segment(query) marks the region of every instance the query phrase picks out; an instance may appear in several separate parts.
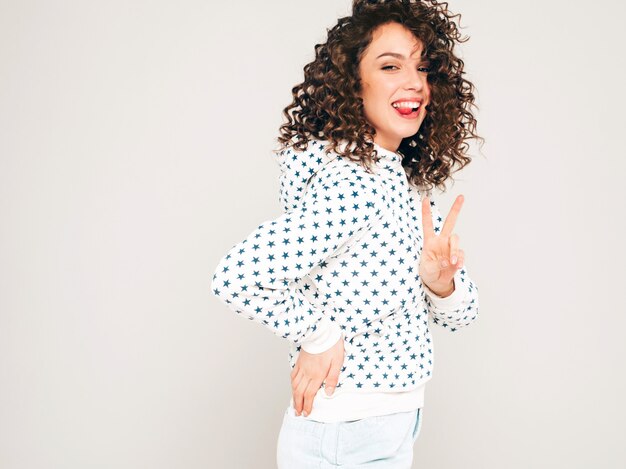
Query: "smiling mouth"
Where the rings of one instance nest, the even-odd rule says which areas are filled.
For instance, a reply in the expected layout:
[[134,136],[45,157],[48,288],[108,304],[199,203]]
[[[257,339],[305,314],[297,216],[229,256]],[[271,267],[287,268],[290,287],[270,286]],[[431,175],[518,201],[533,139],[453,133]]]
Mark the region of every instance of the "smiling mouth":
[[409,114],[417,112],[419,110],[419,106],[415,106],[417,107],[394,107],[400,114],[405,115],[409,115]]
[[405,116],[409,116],[418,112],[422,104],[420,101],[413,101],[407,100],[405,101],[397,101],[391,104],[393,108],[401,115]]
[[422,103],[399,104],[393,103],[392,106],[395,110],[401,117],[410,119],[418,117],[420,108]]

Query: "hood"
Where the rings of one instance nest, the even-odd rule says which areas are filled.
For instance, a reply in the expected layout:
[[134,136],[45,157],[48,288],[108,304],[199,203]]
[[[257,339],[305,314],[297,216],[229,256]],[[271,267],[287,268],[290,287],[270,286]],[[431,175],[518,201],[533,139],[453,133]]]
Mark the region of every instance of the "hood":
[[294,148],[288,148],[281,151],[277,156],[277,158],[280,169],[279,184],[280,182],[279,194],[280,204],[283,212],[287,212],[298,207],[305,193],[310,180],[314,177],[316,173],[329,163],[339,156],[334,152],[325,153],[328,142],[320,140],[313,140],[309,142],[306,150],[300,151]]

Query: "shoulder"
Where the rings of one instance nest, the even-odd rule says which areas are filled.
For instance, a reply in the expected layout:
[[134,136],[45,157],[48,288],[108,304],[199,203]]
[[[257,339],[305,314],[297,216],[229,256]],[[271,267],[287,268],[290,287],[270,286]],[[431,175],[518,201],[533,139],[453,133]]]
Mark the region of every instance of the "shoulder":
[[381,187],[380,178],[375,174],[369,173],[361,164],[339,156],[317,173],[315,177],[311,182],[311,187],[309,193],[308,202],[327,203],[351,201],[353,203],[377,213],[386,203],[385,194]]

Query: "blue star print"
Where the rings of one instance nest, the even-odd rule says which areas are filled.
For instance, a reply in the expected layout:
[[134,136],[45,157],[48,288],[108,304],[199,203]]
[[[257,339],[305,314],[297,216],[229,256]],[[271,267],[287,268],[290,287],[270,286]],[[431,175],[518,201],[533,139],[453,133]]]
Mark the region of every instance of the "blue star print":
[[[263,325],[276,335],[291,342],[290,364],[293,369],[301,348],[310,353],[319,353],[330,348],[343,336],[346,358],[339,377],[338,388],[384,391],[413,389],[432,377],[433,351],[429,320],[451,332],[468,325],[478,316],[478,288],[468,276],[466,266],[458,270],[454,276],[455,290],[448,298],[438,297],[422,283],[418,273],[422,246],[421,193],[407,180],[400,155],[376,146],[379,157],[372,174],[359,164],[333,152],[325,153],[326,141],[312,141],[306,151],[285,150],[278,156],[281,167],[280,198],[283,215],[261,224],[242,241],[231,248],[220,261],[212,276],[211,291],[236,313]],[[430,200],[435,234],[442,229],[442,219],[436,204]]]

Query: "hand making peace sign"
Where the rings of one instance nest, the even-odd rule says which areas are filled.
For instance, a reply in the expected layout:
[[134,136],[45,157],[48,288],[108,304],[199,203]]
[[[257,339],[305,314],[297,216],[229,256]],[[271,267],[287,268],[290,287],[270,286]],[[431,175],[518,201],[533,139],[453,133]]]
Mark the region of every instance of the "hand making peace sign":
[[430,197],[425,197],[422,201],[423,245],[420,259],[419,274],[423,282],[431,291],[440,296],[447,298],[455,289],[453,277],[458,269],[462,268],[464,261],[464,251],[459,248],[459,237],[452,232],[457,218],[464,200],[464,196],[458,195],[445,221],[440,234],[435,234],[433,227],[432,216],[430,208]]

